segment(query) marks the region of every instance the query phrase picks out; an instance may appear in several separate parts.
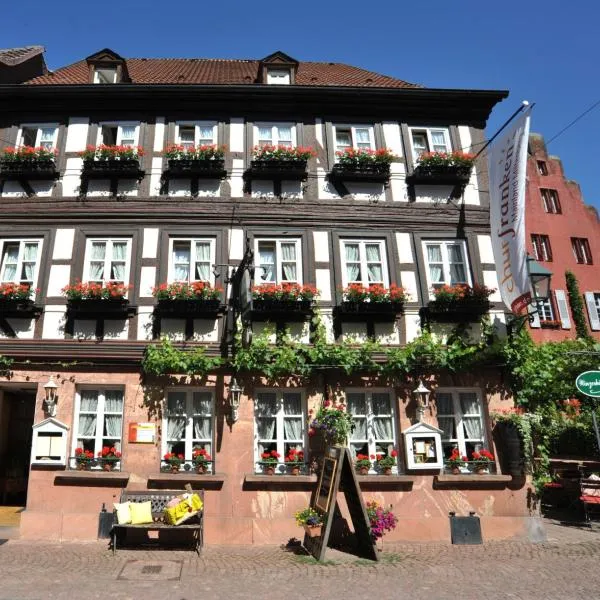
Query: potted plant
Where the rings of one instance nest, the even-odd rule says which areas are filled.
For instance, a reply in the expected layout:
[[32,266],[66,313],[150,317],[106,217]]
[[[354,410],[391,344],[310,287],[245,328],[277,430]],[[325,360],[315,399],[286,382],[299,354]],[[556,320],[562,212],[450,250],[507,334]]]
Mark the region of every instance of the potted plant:
[[204,173],[221,176],[225,174],[224,169],[224,155],[226,150],[226,146],[213,144],[208,145],[186,146],[175,144],[167,146],[163,151],[163,155],[168,159],[168,172],[170,176],[181,174],[193,174],[200,175]]
[[313,301],[319,294],[314,285],[303,285],[295,283],[284,283],[282,284],[263,284],[252,287],[253,304],[252,305],[254,317],[259,319],[275,315],[282,317],[287,316],[292,319],[298,316],[304,318],[311,313]]
[[386,310],[396,313],[400,312],[404,304],[408,298],[402,287],[392,285],[388,288],[378,284],[367,286],[361,284],[355,283],[349,285],[342,290],[343,301],[342,306],[343,310],[347,312],[375,312]]
[[471,458],[471,464],[473,469],[476,473],[481,475],[484,474],[489,473],[489,467],[490,463],[494,462],[495,458],[489,451],[485,449],[481,449],[480,451],[476,451],[472,453]]
[[376,465],[379,471],[383,472],[384,475],[392,475],[392,469],[396,464],[396,459],[398,454],[396,450],[392,449],[388,455],[377,456]]
[[287,455],[285,457],[285,461],[288,471],[292,475],[299,475],[301,467],[304,465],[304,451],[294,448],[290,448]]
[[371,176],[378,178],[389,178],[390,170],[390,164],[397,158],[390,150],[383,148],[377,150],[348,148],[336,152],[336,162],[331,173],[335,176],[347,177],[349,175],[358,175],[367,178]]
[[[322,434],[327,444],[346,446],[349,435],[355,430],[355,424],[352,415],[346,411],[346,405],[342,403],[331,402],[330,400],[325,400],[319,409],[316,415],[310,424],[309,435],[315,435],[318,431]],[[312,408],[308,413],[312,416]]]
[[192,461],[195,468],[198,474],[205,474],[208,472],[211,460],[212,460],[210,455],[205,448],[194,448],[192,454]]
[[386,532],[392,531],[397,526],[397,519],[393,513],[375,501],[370,501],[366,503],[366,509],[370,524],[371,534],[373,542],[378,542],[384,536]]
[[55,159],[57,152],[43,147],[22,146],[18,148],[8,147],[0,151],[0,173],[4,176],[15,176],[28,174],[33,175],[46,175],[52,178],[56,173]]
[[179,473],[181,465],[184,460],[184,454],[176,454],[172,452],[168,452],[164,455],[163,459],[173,473]]
[[75,449],[75,459],[77,467],[77,470],[90,470],[93,465],[95,464],[95,460],[93,452],[79,447]]
[[374,460],[375,456],[370,456],[362,454],[357,454],[355,461],[355,467],[357,471],[360,475],[368,475],[370,469],[372,465],[370,458]]
[[112,471],[117,463],[121,460],[121,452],[117,451],[115,447],[104,446],[98,454],[99,461],[105,471]]
[[453,448],[451,454],[447,460],[446,463],[451,470],[451,473],[457,475],[461,473],[461,468],[464,467],[467,461],[468,460],[466,456],[461,456],[458,448]]
[[263,452],[261,455],[261,462],[263,465],[263,473],[267,475],[274,475],[276,467],[279,463],[280,454],[273,450],[269,452]]
[[260,146],[255,146],[252,151],[252,157],[251,168],[295,168],[306,169],[307,160],[317,155],[312,147],[295,147],[280,145],[262,145]]
[[190,283],[186,282],[163,283],[153,288],[152,294],[158,301],[158,307],[161,312],[180,313],[195,313],[199,311],[208,312],[217,312],[220,306],[220,298],[223,291],[222,287],[213,287],[209,282],[199,281]]
[[481,315],[487,312],[490,307],[488,297],[496,291],[483,285],[455,284],[457,285],[444,285],[432,289],[434,300],[430,301],[428,305],[430,314],[441,316],[450,316],[454,315],[474,317]]
[[309,507],[295,513],[295,518],[297,525],[303,527],[308,537],[312,538],[321,536],[322,532],[323,520],[322,516],[312,508]]
[[114,282],[100,283],[83,283],[79,280],[75,284],[71,284],[66,286],[61,290],[64,296],[70,301],[76,301],[97,300],[123,302],[128,292],[132,286]]
[[429,182],[465,185],[469,180],[473,165],[475,161],[475,155],[458,151],[453,152],[424,152],[419,156],[413,175],[408,178],[409,182]]
[[28,284],[21,284],[8,282],[10,283],[0,283],[0,303],[26,303],[31,301],[31,298],[34,292],[38,293],[39,289],[34,289]]

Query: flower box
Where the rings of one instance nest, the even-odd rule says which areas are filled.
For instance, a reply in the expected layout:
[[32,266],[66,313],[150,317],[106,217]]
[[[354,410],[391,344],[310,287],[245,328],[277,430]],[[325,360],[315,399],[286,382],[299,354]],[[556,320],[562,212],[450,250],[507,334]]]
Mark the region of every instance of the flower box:
[[469,182],[472,168],[471,166],[426,165],[417,165],[412,174],[406,177],[406,182],[413,185],[415,184],[458,185],[464,186]]
[[29,299],[7,298],[2,298],[0,295],[0,318],[34,318],[38,316],[42,313],[42,308],[34,304],[33,300]]
[[144,171],[140,170],[139,159],[118,159],[96,160],[90,160],[84,160],[82,174],[88,178],[104,178],[114,176],[118,176],[124,178],[130,178],[141,179],[144,175]]
[[430,301],[427,308],[427,315],[430,319],[438,322],[453,323],[469,322],[477,320],[489,311],[491,306],[489,302],[464,302],[458,301],[451,303],[440,303],[436,301]]
[[299,180],[304,180],[307,176],[306,167],[307,169],[307,160],[297,159],[267,159],[263,160],[252,160],[249,167],[244,174],[244,178],[248,180],[258,179]]
[[174,317],[181,316],[185,317],[190,316],[196,317],[215,318],[219,312],[221,307],[221,302],[217,299],[160,299],[155,308],[155,314],[165,317],[173,316]]
[[384,322],[389,321],[394,321],[398,314],[402,313],[403,309],[403,303],[399,302],[343,302],[337,307],[336,314],[344,321],[362,321],[367,319]]
[[540,327],[546,329],[560,329],[562,325],[561,321],[557,320],[540,320]]
[[262,299],[253,299],[252,304],[252,318],[257,321],[273,320],[296,321],[305,321],[312,313],[312,300],[294,300]]
[[312,526],[304,525],[304,530],[307,536],[310,538],[320,537],[322,534],[322,525]]
[[0,178],[4,180],[17,180],[21,179],[30,180],[39,180],[56,179],[60,176],[56,169],[55,161],[51,159],[45,160],[0,160]]
[[225,177],[227,173],[224,167],[224,159],[189,159],[168,159],[168,168],[164,175],[168,178],[193,178],[191,177],[220,179]]
[[390,167],[389,163],[381,163],[373,162],[371,163],[339,163],[334,165],[329,175],[329,180],[367,182],[380,183],[385,183],[389,180],[390,174]]
[[129,301],[124,298],[106,298],[102,299],[92,298],[84,299],[69,299],[67,305],[67,309],[70,315],[74,318],[127,318],[131,312],[135,313],[135,308],[129,306]]

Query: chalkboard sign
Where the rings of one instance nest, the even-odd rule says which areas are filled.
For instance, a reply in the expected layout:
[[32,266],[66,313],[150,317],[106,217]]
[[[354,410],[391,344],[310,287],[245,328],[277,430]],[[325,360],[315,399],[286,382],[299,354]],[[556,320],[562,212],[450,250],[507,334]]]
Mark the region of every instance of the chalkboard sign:
[[323,463],[322,469],[318,484],[315,502],[315,507],[325,513],[329,512],[337,465],[337,461],[335,458],[325,457]]

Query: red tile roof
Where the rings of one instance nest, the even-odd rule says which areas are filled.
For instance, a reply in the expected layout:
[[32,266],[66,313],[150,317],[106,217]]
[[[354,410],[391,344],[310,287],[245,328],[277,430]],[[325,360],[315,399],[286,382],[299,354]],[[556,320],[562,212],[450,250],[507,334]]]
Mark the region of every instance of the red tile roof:
[[[127,70],[132,83],[137,84],[196,84],[239,85],[256,83],[261,61],[257,60],[195,59],[154,59],[134,58],[126,60]],[[340,63],[299,62],[295,84],[305,86],[335,86],[389,88],[415,88],[421,86],[356,67]],[[25,84],[50,85],[89,84],[89,70],[87,62],[83,60],[26,82]]]
[[44,46],[28,46],[26,47],[14,48],[0,49],[0,63],[10,66],[15,66],[30,59],[39,54],[44,52]]

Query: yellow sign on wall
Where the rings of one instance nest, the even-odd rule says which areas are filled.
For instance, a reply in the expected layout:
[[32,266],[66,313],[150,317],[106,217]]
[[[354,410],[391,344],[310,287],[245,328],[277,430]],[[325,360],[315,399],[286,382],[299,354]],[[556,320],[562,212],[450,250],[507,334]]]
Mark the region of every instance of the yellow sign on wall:
[[150,444],[155,442],[156,434],[156,423],[129,423],[129,443],[148,443]]

